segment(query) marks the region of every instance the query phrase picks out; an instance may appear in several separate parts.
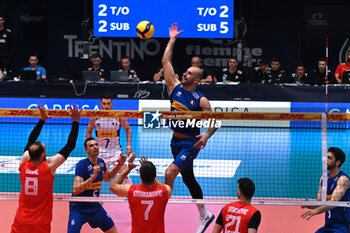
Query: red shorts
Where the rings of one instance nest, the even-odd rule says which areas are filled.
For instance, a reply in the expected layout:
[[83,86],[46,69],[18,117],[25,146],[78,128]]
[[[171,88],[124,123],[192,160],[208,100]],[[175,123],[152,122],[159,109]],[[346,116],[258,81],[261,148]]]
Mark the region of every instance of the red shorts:
[[51,225],[50,223],[46,224],[35,225],[25,224],[21,224],[19,223],[15,220],[11,228],[11,233],[50,233],[51,231]]

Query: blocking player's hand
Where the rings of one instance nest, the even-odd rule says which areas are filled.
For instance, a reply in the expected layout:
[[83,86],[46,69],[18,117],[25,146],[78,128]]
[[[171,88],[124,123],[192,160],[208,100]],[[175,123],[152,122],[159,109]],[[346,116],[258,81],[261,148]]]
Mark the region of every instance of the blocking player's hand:
[[206,135],[199,135],[195,137],[199,138],[199,141],[196,143],[195,143],[194,147],[197,149],[203,149],[206,145],[208,139]]
[[100,166],[98,164],[94,166],[93,169],[93,173],[92,177],[95,179],[98,175],[98,174],[101,170]]
[[133,150],[132,150],[131,146],[127,146],[126,148],[126,152],[128,157],[132,154]]
[[78,122],[79,122],[80,117],[82,109],[80,110],[77,108],[79,107],[74,104],[73,107],[71,104],[70,107],[70,111],[69,113],[73,121]]
[[134,163],[135,157],[136,159],[136,154],[134,153],[132,153],[128,160],[128,168],[131,170],[135,168],[136,167],[138,166],[135,164]]
[[115,166],[119,164],[124,164],[127,158],[127,156],[125,154],[121,153],[120,156],[117,161],[117,164],[112,164]]
[[141,166],[146,162],[148,161],[148,157],[143,156],[141,157],[140,157],[139,161]]
[[51,116],[49,116],[46,112],[45,107],[44,109],[43,105],[37,105],[40,112],[41,118],[39,118],[43,121],[47,121],[46,120],[51,118]]

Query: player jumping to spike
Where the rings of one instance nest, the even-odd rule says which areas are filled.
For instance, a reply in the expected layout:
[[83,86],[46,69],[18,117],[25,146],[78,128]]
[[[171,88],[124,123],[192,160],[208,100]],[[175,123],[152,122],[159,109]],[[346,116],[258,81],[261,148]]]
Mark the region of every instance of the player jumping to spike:
[[[173,163],[169,165],[165,173],[165,184],[168,184],[173,189],[174,180],[180,172],[184,181],[190,192],[193,199],[203,199],[203,193],[201,188],[195,178],[193,171],[193,162],[200,150],[204,148],[209,138],[213,135],[217,128],[211,127],[206,134],[200,136],[200,129],[196,127],[192,128],[186,128],[172,127],[173,133],[173,137],[171,141],[171,147],[174,159]],[[183,31],[178,31],[178,26],[176,23],[171,25],[169,32],[170,39],[165,50],[162,60],[165,81],[169,90],[171,105],[171,111],[211,111],[211,107],[207,98],[201,93],[195,90],[203,75],[202,70],[197,67],[189,67],[183,75],[183,78],[181,82],[177,79],[171,62],[173,50],[177,36]],[[200,214],[200,224],[197,233],[203,233],[209,225],[214,220],[214,215],[207,211],[204,204],[196,204]]]

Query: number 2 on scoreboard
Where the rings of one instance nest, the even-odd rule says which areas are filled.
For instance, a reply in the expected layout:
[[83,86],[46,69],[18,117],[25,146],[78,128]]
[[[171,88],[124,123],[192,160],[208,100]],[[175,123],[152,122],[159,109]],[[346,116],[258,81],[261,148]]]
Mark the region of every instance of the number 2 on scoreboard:
[[[226,218],[227,224],[225,224],[225,232],[234,233],[239,233],[239,228],[241,220],[241,217],[239,216],[227,215]],[[236,222],[236,226],[234,230],[235,231],[228,230],[229,227],[235,224]],[[230,220],[231,218],[231,222]]]
[[148,216],[151,209],[153,205],[154,201],[152,200],[148,201],[144,200],[141,200],[141,204],[143,204],[148,205],[146,210],[144,214],[145,221],[146,220],[150,219],[148,217],[150,216]]

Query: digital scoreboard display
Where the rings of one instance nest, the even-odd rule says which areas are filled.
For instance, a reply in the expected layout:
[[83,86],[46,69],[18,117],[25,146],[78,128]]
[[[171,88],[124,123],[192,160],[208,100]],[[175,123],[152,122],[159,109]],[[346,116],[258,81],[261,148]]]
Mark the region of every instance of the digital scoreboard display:
[[179,30],[185,30],[179,37],[186,38],[233,38],[234,33],[233,0],[94,0],[93,4],[94,26],[94,36],[103,37],[137,37],[136,30],[138,23],[145,20],[150,22],[154,25],[155,31],[153,37],[164,38],[169,36],[169,28],[172,23],[178,23]]

